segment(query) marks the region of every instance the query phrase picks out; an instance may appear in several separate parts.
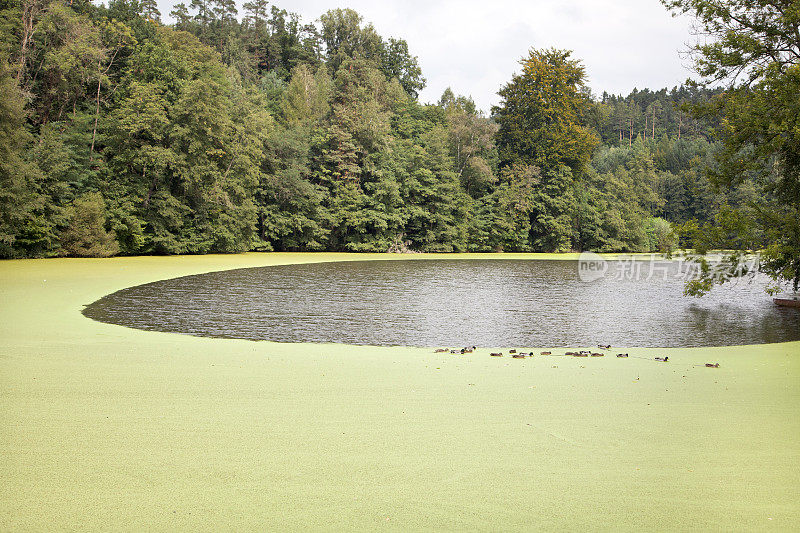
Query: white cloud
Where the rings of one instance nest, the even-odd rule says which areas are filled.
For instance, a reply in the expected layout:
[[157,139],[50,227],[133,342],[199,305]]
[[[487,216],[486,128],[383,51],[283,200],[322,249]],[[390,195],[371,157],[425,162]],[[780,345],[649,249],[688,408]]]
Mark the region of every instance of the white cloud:
[[[482,0],[383,0],[301,0],[279,1],[275,5],[286,10],[299,13],[306,22],[314,20],[329,9],[349,7],[355,9],[385,37],[397,37],[407,39],[412,54],[417,55],[429,85],[420,95],[421,101],[436,101],[446,87],[451,86],[457,93],[471,95],[483,110],[498,102],[497,92],[519,68],[518,62],[530,48],[556,47],[574,50],[574,57],[581,59],[586,67],[591,88],[597,95],[604,91],[626,94],[635,87],[657,89],[681,84],[691,74],[678,52],[690,41],[689,22],[686,18],[673,18],[658,0]],[[171,4],[161,1],[160,8],[165,16],[170,12]]]

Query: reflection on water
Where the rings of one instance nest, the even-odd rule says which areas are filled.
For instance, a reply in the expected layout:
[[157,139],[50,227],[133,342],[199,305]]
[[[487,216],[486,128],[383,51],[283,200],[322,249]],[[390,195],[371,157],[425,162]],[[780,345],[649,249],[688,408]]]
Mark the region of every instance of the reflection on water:
[[[800,340],[800,311],[775,306],[763,290],[764,280],[716,288],[702,300],[682,296],[683,280],[673,274],[640,280],[610,275],[589,283],[578,280],[577,262],[532,260],[425,260],[343,262],[244,269],[191,276],[131,287],[100,299],[83,310],[85,315],[96,320],[148,330],[175,332],[204,336],[287,342],[328,342],[377,345],[446,346],[586,346],[600,343],[621,346],[664,347],[750,344]],[[679,267],[672,263],[659,263],[665,272],[674,274]]]

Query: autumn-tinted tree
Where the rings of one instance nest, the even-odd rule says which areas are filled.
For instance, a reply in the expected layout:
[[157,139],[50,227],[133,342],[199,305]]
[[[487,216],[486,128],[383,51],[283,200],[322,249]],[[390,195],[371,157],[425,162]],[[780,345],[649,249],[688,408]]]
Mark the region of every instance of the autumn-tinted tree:
[[516,162],[537,166],[545,170],[566,166],[575,174],[580,174],[588,163],[597,141],[593,132],[584,125],[590,102],[585,85],[585,70],[579,61],[571,58],[571,52],[557,49],[533,50],[521,61],[522,71],[500,90],[501,104],[493,109],[494,117],[499,126],[498,143],[501,165],[505,166]]

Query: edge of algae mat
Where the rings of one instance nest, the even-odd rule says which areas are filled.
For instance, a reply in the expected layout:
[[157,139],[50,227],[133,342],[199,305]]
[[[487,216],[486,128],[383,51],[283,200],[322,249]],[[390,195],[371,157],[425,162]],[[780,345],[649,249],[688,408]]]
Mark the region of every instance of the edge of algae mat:
[[[486,349],[472,355],[433,354],[427,349],[273,343],[214,339],[141,331],[92,321],[79,314],[82,306],[125,286],[213,270],[316,261],[410,259],[382,254],[247,254],[238,256],[155,257],[96,260],[33,260],[0,262],[0,530],[216,529],[415,530],[643,529],[648,530],[796,530],[800,525],[800,416],[800,343],[662,350],[630,348],[631,359],[543,357],[520,360],[490,358]],[[442,255],[414,257],[572,258],[529,254],[493,256]],[[653,355],[669,355],[669,364],[654,363]],[[720,369],[705,369],[705,362],[721,362]]]

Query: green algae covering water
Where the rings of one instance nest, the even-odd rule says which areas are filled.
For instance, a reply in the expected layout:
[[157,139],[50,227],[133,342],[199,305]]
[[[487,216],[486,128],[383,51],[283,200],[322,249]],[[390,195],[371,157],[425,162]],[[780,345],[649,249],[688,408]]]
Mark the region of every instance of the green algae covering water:
[[678,262],[641,262],[609,269],[596,279],[579,274],[579,262],[567,261],[515,260],[435,260],[342,262],[243,269],[184,277],[128,288],[108,296],[88,306],[83,313],[96,320],[149,330],[176,332],[202,336],[285,342],[326,342],[374,345],[443,346],[583,346],[601,343],[619,346],[676,347],[758,344],[800,339],[800,311],[776,307],[763,289],[766,280],[756,278],[717,288],[702,300],[681,295],[686,273]]
[[[263,343],[151,332],[99,323],[79,314],[83,305],[124,287],[215,270],[349,259],[393,260],[396,255],[270,254],[2,261],[0,267],[0,531],[217,530],[342,531],[797,531],[800,505],[794,496],[800,489],[800,342],[718,348],[626,349],[631,358],[604,357],[587,359],[567,357],[493,358],[485,348],[468,355],[435,353],[425,348]],[[669,355],[669,363],[656,362],[653,357]]]

